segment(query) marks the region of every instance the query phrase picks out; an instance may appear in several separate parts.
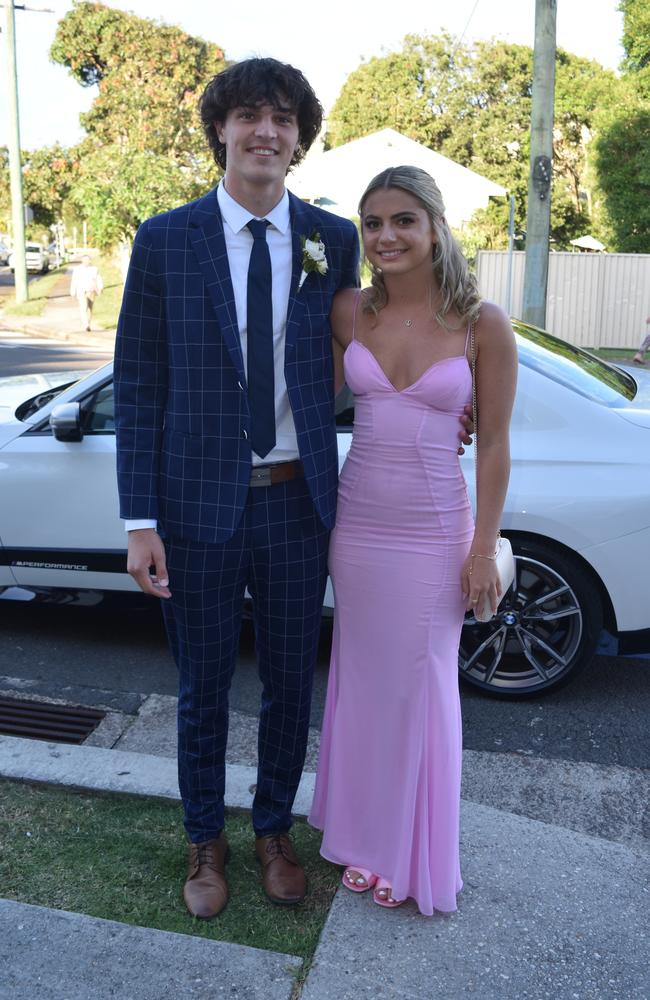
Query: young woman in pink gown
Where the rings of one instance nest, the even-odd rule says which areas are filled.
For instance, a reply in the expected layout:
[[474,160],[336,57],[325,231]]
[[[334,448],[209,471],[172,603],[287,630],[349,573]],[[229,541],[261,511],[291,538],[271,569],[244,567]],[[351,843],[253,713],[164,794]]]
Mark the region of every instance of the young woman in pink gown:
[[[351,447],[341,475],[337,519],[330,546],[330,568],[335,594],[335,627],[316,788],[309,822],[323,831],[322,855],[344,867],[343,884],[355,893],[371,890],[378,905],[395,906],[411,896],[423,914],[453,910],[462,885],[459,860],[459,816],[461,768],[461,720],[457,676],[459,638],[466,608],[488,600],[496,607],[498,582],[493,558],[509,473],[508,425],[514,396],[517,363],[514,339],[507,316],[495,305],[480,301],[476,284],[446,223],[441,195],[430,175],[412,166],[386,169],[371,182],[359,204],[365,252],[373,273],[371,289],[342,291],[336,297],[331,319],[336,353],[343,354],[345,378],[355,397],[355,421]],[[475,525],[457,455],[459,419],[472,394],[468,330],[475,322],[481,475]]]

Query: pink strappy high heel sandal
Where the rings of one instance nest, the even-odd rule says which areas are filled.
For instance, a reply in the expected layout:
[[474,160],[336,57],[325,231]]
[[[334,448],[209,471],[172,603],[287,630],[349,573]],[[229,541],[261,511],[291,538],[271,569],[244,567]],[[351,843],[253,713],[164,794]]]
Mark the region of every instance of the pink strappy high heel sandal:
[[[378,876],[373,873],[369,870],[362,867],[352,865],[345,869],[342,878],[342,884],[348,889],[353,892],[361,893],[369,890],[378,882]],[[360,877],[364,880],[364,884],[359,884],[358,877]],[[351,873],[356,873],[357,878],[352,878]]]
[[[390,895],[391,891],[391,886],[387,880],[379,878],[376,883],[373,893],[373,901],[378,905],[387,908],[394,908],[400,906],[405,900],[396,900]],[[385,898],[379,895],[380,891],[386,893]]]

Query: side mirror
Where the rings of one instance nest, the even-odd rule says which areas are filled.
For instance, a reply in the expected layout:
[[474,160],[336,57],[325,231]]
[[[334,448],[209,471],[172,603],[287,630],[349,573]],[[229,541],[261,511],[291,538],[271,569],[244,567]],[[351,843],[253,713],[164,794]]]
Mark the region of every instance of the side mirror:
[[77,442],[83,440],[83,431],[81,425],[80,403],[76,402],[59,404],[53,408],[49,421],[54,437],[58,440],[64,442]]

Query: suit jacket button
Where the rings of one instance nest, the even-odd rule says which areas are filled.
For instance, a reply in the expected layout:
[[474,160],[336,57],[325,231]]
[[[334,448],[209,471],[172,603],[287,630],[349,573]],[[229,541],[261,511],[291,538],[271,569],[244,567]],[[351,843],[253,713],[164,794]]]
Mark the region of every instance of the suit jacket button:
[[243,429],[242,434],[244,439],[247,440],[248,440],[248,434],[246,430],[247,429]]
[[241,382],[242,381],[238,381],[237,386],[238,384],[239,389],[243,391],[244,388]]

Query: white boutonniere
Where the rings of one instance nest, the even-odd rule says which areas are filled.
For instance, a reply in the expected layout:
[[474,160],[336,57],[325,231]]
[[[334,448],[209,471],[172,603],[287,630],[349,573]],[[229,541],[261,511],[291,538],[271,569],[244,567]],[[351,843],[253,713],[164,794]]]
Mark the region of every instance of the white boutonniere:
[[326,275],[328,268],[328,263],[325,251],[325,244],[321,241],[319,232],[313,232],[309,238],[301,235],[302,251],[302,270],[298,287],[299,292],[309,273],[316,272],[321,275]]

